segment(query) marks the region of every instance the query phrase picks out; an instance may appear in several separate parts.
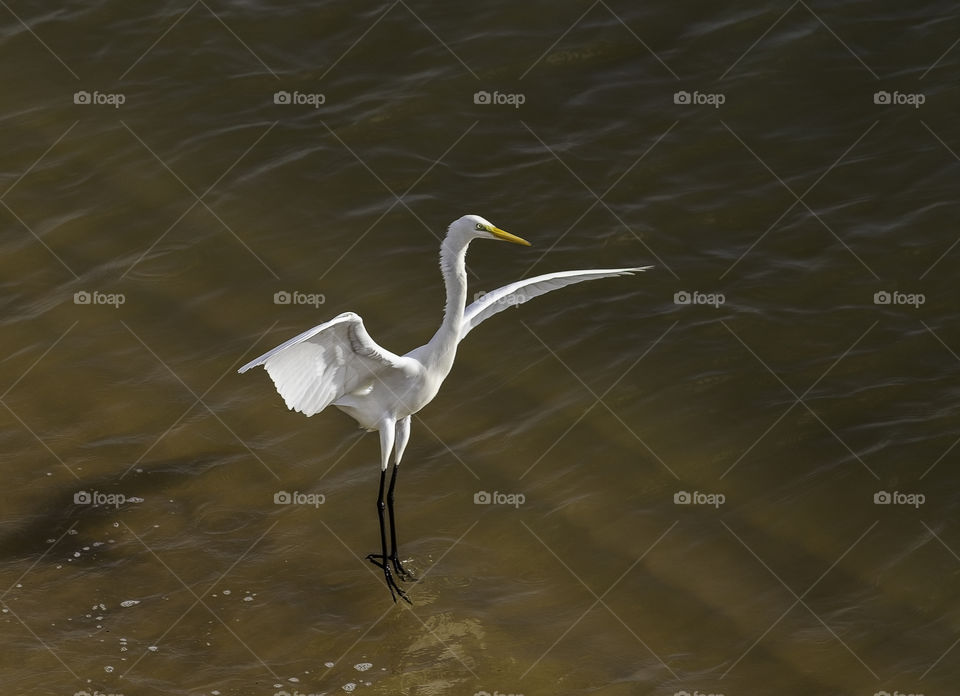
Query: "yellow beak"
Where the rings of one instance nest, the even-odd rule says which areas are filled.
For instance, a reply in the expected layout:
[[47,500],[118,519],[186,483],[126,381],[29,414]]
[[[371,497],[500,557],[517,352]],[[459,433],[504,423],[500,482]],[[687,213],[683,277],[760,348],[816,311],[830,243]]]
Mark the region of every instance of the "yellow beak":
[[491,227],[489,231],[498,239],[516,244],[527,246],[532,246],[529,242],[517,236],[496,227]]

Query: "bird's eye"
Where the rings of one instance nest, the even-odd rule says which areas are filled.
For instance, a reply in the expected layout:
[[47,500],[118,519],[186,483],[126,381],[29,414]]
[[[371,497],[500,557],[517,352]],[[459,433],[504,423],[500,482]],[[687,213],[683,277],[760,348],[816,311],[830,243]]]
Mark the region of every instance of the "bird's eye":
[[486,229],[483,224],[477,223],[476,226],[476,230],[480,231],[484,231]]

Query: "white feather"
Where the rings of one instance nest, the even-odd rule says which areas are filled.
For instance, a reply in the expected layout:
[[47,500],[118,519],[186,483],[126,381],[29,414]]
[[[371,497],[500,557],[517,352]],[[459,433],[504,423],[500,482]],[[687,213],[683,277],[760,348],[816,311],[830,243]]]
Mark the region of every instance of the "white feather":
[[465,308],[460,334],[460,341],[476,326],[490,317],[512,306],[518,305],[543,294],[577,283],[601,278],[628,275],[650,269],[652,266],[614,269],[588,269],[556,272],[517,281],[487,293]]
[[265,367],[288,408],[312,416],[344,395],[356,393],[369,393],[373,383],[383,371],[401,367],[403,358],[377,345],[366,331],[361,318],[355,313],[347,312],[296,336],[240,368],[240,374],[261,364]]

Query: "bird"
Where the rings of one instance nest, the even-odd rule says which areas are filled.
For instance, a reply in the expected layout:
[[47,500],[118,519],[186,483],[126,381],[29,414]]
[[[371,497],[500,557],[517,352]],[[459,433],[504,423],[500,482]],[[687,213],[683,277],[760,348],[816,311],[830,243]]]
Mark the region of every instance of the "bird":
[[[453,366],[459,344],[477,325],[503,310],[565,286],[596,279],[627,275],[648,270],[653,266],[560,271],[523,279],[482,294],[467,307],[466,253],[473,240],[497,240],[530,247],[529,241],[503,230],[479,215],[467,214],[450,223],[440,248],[440,266],[447,294],[442,323],[430,341],[401,356],[378,345],[368,333],[360,316],[347,311],[290,339],[239,368],[241,374],[263,365],[288,408],[310,417],[332,405],[353,418],[366,432],[378,431],[380,442],[380,473],[377,506],[380,535],[380,554],[370,553],[366,558],[383,571],[384,579],[395,604],[398,596],[412,605],[405,590],[398,585],[394,573],[404,582],[417,581],[399,559],[394,511],[394,495],[399,467],[411,433],[411,418],[433,400]],[[385,477],[393,454],[393,465],[384,505]],[[388,552],[384,518],[385,506],[389,517],[390,547]]]

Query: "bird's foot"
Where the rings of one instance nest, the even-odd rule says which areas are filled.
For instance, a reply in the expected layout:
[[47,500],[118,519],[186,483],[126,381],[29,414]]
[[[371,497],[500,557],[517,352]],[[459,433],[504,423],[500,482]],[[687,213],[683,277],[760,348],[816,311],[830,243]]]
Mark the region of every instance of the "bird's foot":
[[[403,563],[394,551],[385,558],[393,567],[397,575],[402,581],[409,582],[415,582],[419,579],[410,571],[404,567]],[[374,565],[383,568],[384,564],[384,556],[381,554],[369,554],[367,557]]]
[[411,572],[405,568],[395,552],[390,557],[393,566],[398,575],[403,581],[415,582],[419,579]]
[[[394,602],[396,603],[397,599],[397,595],[409,604],[412,604],[405,591],[397,584],[390,567],[390,561],[396,559],[392,559],[388,556],[385,558],[383,554],[370,554],[366,557],[373,564],[383,569],[385,580]],[[398,570],[398,574],[402,572],[409,575],[408,571],[403,570],[401,565]],[[398,565],[400,561],[395,561]]]
[[365,558],[378,567],[383,568],[384,564],[384,555],[380,554],[370,553]]

